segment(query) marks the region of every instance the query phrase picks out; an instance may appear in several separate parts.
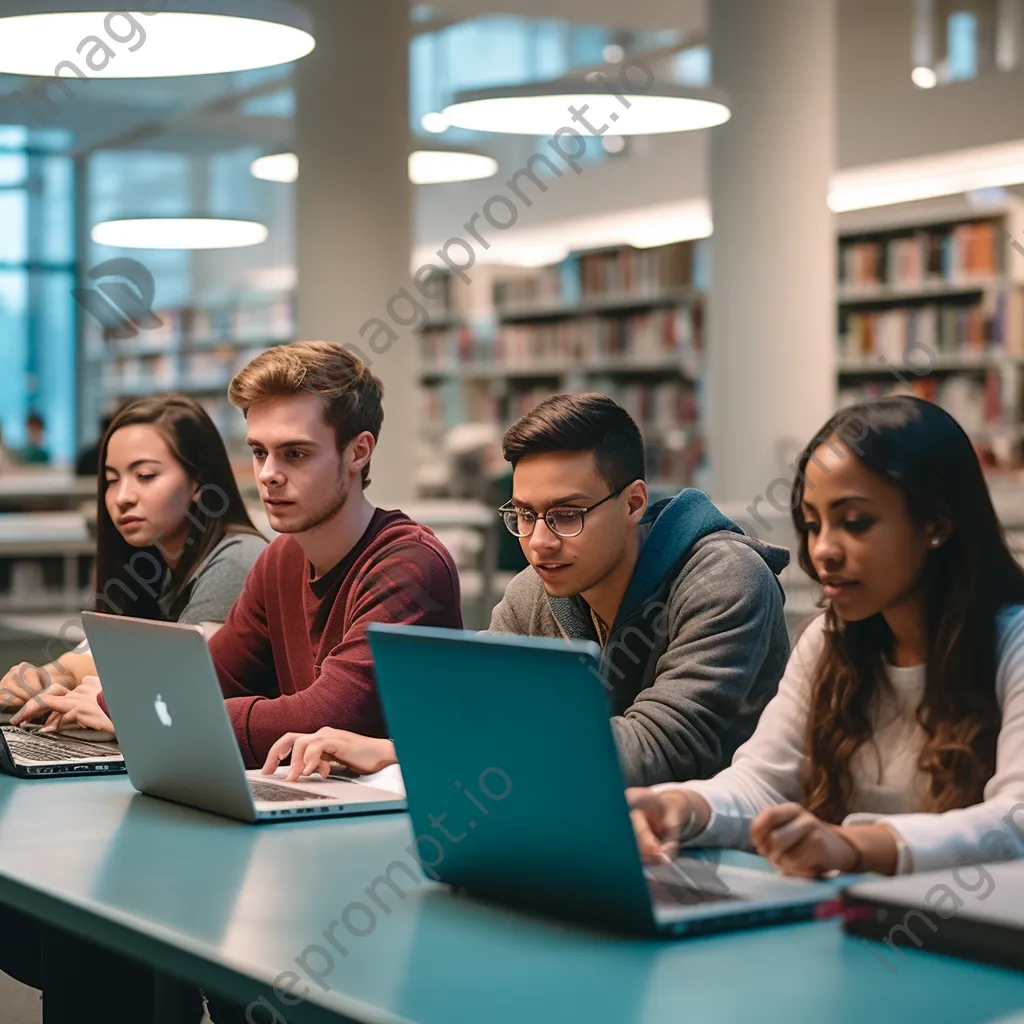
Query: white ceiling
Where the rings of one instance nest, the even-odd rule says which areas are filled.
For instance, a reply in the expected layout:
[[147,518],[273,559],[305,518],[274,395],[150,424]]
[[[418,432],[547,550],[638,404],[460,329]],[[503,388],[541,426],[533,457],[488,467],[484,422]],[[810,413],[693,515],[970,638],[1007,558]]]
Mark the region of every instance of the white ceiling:
[[[0,74],[0,123],[59,127],[71,131],[78,149],[84,151],[114,143],[201,152],[247,145],[276,146],[287,138],[288,126],[284,119],[244,117],[237,113],[229,100],[269,74],[259,72],[169,80],[110,81],[96,80],[71,86],[76,96],[69,100],[55,84],[47,90],[58,106],[41,116],[29,112],[16,93],[40,89],[44,81]],[[699,32],[704,22],[705,0],[484,0],[440,0],[429,5],[439,21],[456,20],[488,14],[506,13],[529,17],[551,17],[624,29],[673,29]],[[269,76],[281,75],[281,69],[272,69]]]
[[431,7],[451,17],[465,18],[494,13],[508,13],[530,17],[560,18],[581,23],[598,24],[617,29],[630,30],[676,29],[686,32],[701,30],[706,24],[706,0],[438,0],[430,3]]

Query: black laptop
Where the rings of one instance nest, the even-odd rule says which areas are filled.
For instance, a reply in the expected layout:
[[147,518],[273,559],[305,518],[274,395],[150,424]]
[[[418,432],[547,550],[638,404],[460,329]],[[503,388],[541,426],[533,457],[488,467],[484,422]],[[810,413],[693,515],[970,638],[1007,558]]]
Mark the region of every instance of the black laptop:
[[849,933],[882,941],[878,954],[897,969],[906,958],[900,946],[1024,970],[1024,860],[993,864],[971,865],[854,884],[843,895],[845,927]]
[[125,772],[123,756],[116,742],[97,741],[86,737],[104,735],[91,730],[74,729],[72,735],[40,733],[41,724],[10,726],[9,722],[0,725],[0,772],[23,778],[50,777],[75,777]]

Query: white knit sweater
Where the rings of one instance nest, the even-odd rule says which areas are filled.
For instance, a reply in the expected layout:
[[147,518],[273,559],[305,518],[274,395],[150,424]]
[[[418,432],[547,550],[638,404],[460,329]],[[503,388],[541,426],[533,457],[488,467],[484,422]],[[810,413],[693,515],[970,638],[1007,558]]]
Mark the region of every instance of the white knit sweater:
[[[874,710],[874,742],[863,744],[852,764],[854,788],[850,814],[843,824],[884,821],[904,838],[914,870],[930,870],[972,862],[1024,857],[1024,606],[1012,606],[999,613],[996,691],[1002,713],[995,772],[984,789],[984,802],[971,807],[938,814],[924,812],[924,778],[916,766],[924,735],[914,716],[925,687],[925,666],[902,668],[885,665],[894,693],[879,700]],[[824,616],[810,624],[794,649],[776,696],[767,706],[751,739],[737,750],[732,765],[709,780],[658,785],[655,790],[688,788],[703,796],[713,811],[708,826],[690,845],[749,848],[749,825],[762,810],[785,801],[804,802],[800,779],[806,759],[805,740],[810,681],[824,642]]]

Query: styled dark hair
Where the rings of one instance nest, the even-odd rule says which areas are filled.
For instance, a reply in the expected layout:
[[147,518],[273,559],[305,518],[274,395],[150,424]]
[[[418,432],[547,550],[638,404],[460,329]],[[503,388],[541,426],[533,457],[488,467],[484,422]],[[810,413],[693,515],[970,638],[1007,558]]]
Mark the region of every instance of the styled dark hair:
[[[95,610],[141,618],[176,620],[188,601],[190,583],[195,570],[227,534],[242,533],[259,535],[245,508],[224,444],[214,423],[200,403],[184,395],[166,395],[143,398],[126,405],[113,418],[101,442],[98,465],[97,541]],[[160,590],[166,567],[159,541],[146,548],[135,548],[121,536],[107,510],[105,469],[110,438],[122,427],[148,423],[159,430],[175,458],[200,490],[185,515],[191,525],[183,554],[173,572],[171,592],[161,601]]]
[[[937,405],[913,397],[901,396],[854,405],[838,412],[819,430],[799,459],[791,502],[793,522],[801,538],[799,560],[803,571],[818,581],[808,550],[808,534],[802,512],[806,466],[821,445],[846,446],[870,470],[901,491],[914,522],[948,519],[953,532],[938,549],[928,549],[924,582],[927,604],[926,688],[916,716],[927,737],[917,763],[928,778],[928,809],[936,813],[981,802],[984,786],[993,774],[1001,715],[996,696],[996,616],[1001,606],[1024,602],[1024,573],[1008,549],[972,442],[954,418]],[[843,622],[830,606],[825,611],[825,645],[814,674],[807,730],[808,757],[804,781],[807,808],[825,820],[838,824],[848,811],[852,791],[851,758],[872,735],[872,709],[879,687],[889,685],[883,670],[883,655],[890,654],[892,635],[881,613],[859,622]]]
[[638,426],[625,410],[606,395],[598,393],[556,395],[542,402],[508,429],[503,438],[503,457],[515,468],[519,460],[529,455],[565,451],[593,451],[598,470],[612,489],[646,478],[646,467],[644,443]]
[[[334,428],[339,454],[360,433],[368,430],[377,441],[383,422],[383,384],[360,359],[339,344],[321,341],[300,341],[273,347],[258,355],[235,376],[229,385],[228,396],[230,402],[245,413],[256,403],[275,397],[295,395],[307,391],[318,395],[323,402],[325,419]],[[370,460],[362,469],[362,484],[364,491],[370,484]]]

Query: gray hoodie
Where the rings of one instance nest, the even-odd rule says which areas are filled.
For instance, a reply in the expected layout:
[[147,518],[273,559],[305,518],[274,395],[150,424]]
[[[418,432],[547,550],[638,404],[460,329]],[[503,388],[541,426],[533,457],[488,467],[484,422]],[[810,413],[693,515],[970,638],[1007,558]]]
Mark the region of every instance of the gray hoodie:
[[[735,749],[751,735],[765,705],[775,694],[789,654],[789,639],[783,612],[784,594],[776,575],[789,563],[789,550],[747,537],[698,490],[688,488],[675,497],[653,504],[640,523],[642,546],[635,570],[605,644],[601,666],[602,681],[608,692],[614,730],[627,785],[644,785],[709,777],[730,764]],[[489,632],[599,641],[588,606],[582,597],[550,598],[532,566],[513,578],[491,620]]]

